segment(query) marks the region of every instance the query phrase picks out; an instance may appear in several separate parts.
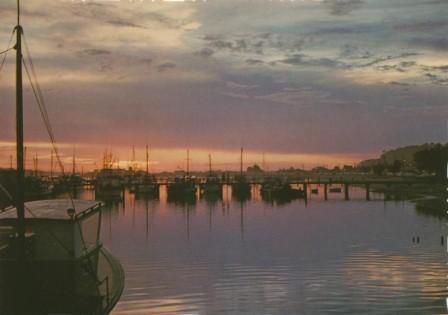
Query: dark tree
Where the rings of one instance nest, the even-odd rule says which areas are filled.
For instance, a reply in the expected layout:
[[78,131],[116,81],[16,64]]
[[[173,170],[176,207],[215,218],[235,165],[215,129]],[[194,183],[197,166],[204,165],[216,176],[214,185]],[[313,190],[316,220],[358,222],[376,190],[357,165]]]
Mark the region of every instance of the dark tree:
[[253,166],[249,166],[247,169],[247,172],[254,172],[259,173],[263,172],[263,171],[259,165],[255,164]]
[[394,162],[390,165],[388,166],[388,170],[393,173],[395,173],[400,172],[403,166],[403,162],[399,160],[394,160]]
[[380,163],[376,164],[372,167],[372,168],[375,175],[382,175],[386,168],[386,166],[384,164]]
[[437,177],[442,178],[446,177],[446,171],[448,159],[448,145],[437,144],[438,145],[419,151],[414,154],[414,161],[418,169],[422,171],[426,171],[430,173],[436,173]]

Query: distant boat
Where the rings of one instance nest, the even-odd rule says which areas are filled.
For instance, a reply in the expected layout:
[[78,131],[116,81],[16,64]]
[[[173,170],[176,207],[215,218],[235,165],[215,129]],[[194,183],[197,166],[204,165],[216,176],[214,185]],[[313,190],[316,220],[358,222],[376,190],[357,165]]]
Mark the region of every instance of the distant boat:
[[329,190],[330,193],[340,193],[342,192],[342,188],[340,187],[330,187]]
[[197,190],[196,185],[195,179],[194,177],[186,176],[179,176],[175,177],[174,182],[169,184],[167,187],[168,196],[175,197],[191,196],[195,196]]
[[240,159],[240,174],[236,176],[234,181],[232,184],[232,194],[236,199],[240,200],[247,199],[251,197],[251,186],[244,175],[243,170],[243,148],[241,148]]
[[209,172],[204,184],[202,184],[201,191],[202,194],[209,195],[214,195],[218,196],[222,194],[222,185],[219,178],[216,174],[213,173],[211,163],[211,156],[209,153]]
[[159,197],[159,186],[154,176],[149,173],[149,150],[147,145],[146,147],[146,171],[143,175],[139,176],[134,179],[133,188],[136,194],[145,195],[151,197]]
[[[22,42],[23,30],[20,24],[20,4],[18,0],[17,5],[17,25],[14,30],[17,40],[15,45],[16,55],[16,150],[17,155],[16,186],[13,196],[9,196],[16,206],[0,210],[0,314],[38,314],[97,315],[109,314],[121,296],[124,286],[124,273],[120,263],[103,247],[100,240],[101,214],[101,204],[96,202],[67,199],[35,201],[25,203],[28,187],[26,183],[24,167],[23,106],[22,63],[24,59],[22,52]],[[48,119],[44,120],[57,155],[57,153]],[[40,103],[41,109],[46,107],[44,103]]]
[[[55,186],[52,182],[48,177],[38,176],[32,174],[24,177],[24,200],[34,200],[38,199],[47,198],[53,194]],[[0,182],[6,191],[0,190],[0,204],[11,205],[11,201],[6,193],[7,192],[12,196],[16,195],[17,187],[17,171],[14,169],[6,169],[4,170],[0,170]]]
[[306,197],[304,189],[298,189],[292,188],[289,183],[285,182],[278,178],[267,178],[262,184],[260,192],[264,199],[291,199],[304,198]]
[[96,197],[101,198],[106,198],[121,197],[124,189],[124,182],[122,177],[117,170],[111,169],[103,169],[96,175],[95,189],[95,193]]
[[189,163],[190,159],[189,154],[189,150],[187,150],[187,171],[185,176],[176,176],[173,182],[168,184],[167,187],[168,198],[173,199],[179,199],[188,198],[190,199],[195,198],[197,189],[196,184],[196,177],[190,176],[189,169]]

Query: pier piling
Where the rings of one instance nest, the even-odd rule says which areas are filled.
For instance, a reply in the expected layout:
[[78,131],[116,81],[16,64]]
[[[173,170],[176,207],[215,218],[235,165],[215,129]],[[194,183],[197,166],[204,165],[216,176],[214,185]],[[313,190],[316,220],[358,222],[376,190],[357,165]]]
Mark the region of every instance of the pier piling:
[[346,183],[345,182],[344,187],[345,200],[349,200],[349,185],[350,184]]

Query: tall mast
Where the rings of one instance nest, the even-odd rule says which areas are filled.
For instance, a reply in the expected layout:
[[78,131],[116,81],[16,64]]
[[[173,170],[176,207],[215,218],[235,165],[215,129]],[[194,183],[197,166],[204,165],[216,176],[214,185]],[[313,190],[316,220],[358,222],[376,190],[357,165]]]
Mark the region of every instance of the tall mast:
[[21,250],[20,255],[23,259],[25,240],[25,222],[24,189],[24,145],[23,122],[23,97],[22,74],[22,53],[21,38],[23,30],[20,24],[20,2],[17,0],[17,26],[15,27],[16,37],[16,43],[15,47],[16,51],[16,144],[17,166],[17,183],[16,204],[18,221],[17,222],[17,228],[19,239],[19,243]]
[[211,162],[212,164],[211,158],[211,154],[208,155],[209,159],[209,174],[211,177],[212,173],[212,166]]
[[146,147],[146,174],[149,175],[149,149],[147,144]]
[[34,159],[34,173],[36,177],[38,174],[38,155],[36,152]]
[[187,149],[187,176],[189,176],[190,168],[189,170],[190,165],[189,164],[190,160],[189,153],[189,149]]
[[243,147],[241,147],[240,158],[240,174],[242,177],[243,173]]
[[76,169],[76,163],[75,154],[75,150],[73,150],[72,163],[72,175],[75,175]]
[[132,159],[131,163],[132,169],[135,173],[136,164],[135,151],[135,147],[133,144],[132,149]]

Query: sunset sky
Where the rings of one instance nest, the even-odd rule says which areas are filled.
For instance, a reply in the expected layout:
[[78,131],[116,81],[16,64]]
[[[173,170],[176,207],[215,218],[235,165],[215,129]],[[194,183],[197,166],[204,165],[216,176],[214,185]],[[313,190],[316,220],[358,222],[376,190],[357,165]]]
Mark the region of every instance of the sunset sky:
[[[238,163],[240,146],[246,147],[246,163],[261,163],[264,151],[266,164],[271,168],[294,166],[337,165],[379,155],[383,149],[427,142],[446,142],[448,110],[448,0],[306,0],[284,1],[267,0],[149,1],[85,1],[23,0],[22,23],[56,136],[64,159],[68,164],[74,150],[79,162],[89,169],[99,164],[105,149],[111,150],[126,164],[131,157],[131,147],[135,144],[138,160],[143,160],[145,144],[151,145],[152,170],[184,168],[187,147],[191,148],[193,170],[206,168],[208,152],[212,152],[217,169],[234,169]],[[0,76],[0,165],[9,166],[10,155],[14,149],[14,53],[10,52]],[[29,157],[39,154],[43,169],[49,165],[49,142],[29,85],[25,85],[25,133]],[[2,0],[0,4],[0,51],[6,50],[16,17],[14,0]]]

